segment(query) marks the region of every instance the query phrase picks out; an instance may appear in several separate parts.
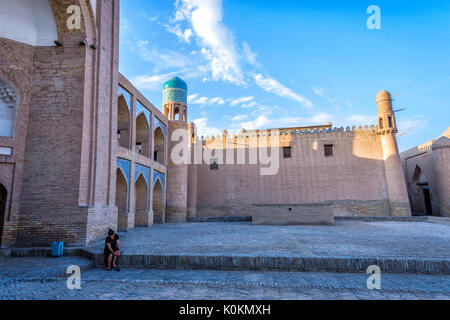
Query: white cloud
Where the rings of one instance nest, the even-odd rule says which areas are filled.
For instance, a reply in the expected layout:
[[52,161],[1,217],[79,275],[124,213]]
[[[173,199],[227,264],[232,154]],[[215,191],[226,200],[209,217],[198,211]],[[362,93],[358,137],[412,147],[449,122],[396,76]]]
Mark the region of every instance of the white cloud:
[[314,125],[325,124],[331,120],[332,116],[326,113],[320,113],[316,115],[309,117],[287,117],[279,118],[269,117],[270,113],[259,115],[256,119],[246,122],[242,122],[239,127],[249,130],[260,129],[277,128],[290,127],[305,126]]
[[149,76],[150,75],[145,75],[137,76],[131,79],[130,81],[140,90],[155,90],[159,89],[162,90],[162,86],[164,82],[175,75],[175,73],[168,73],[164,74],[161,74]]
[[426,119],[424,115],[415,115],[417,116],[409,117],[398,117],[398,119],[396,119],[398,130],[399,128],[400,134],[404,132],[408,134],[413,134],[427,127],[428,123],[431,121],[432,117]]
[[218,128],[209,126],[208,123],[208,118],[204,117],[205,118],[199,118],[192,121],[196,124],[197,132],[197,136],[203,136],[212,135],[216,136],[222,134],[222,131]]
[[369,125],[376,124],[376,117],[372,116],[358,115],[355,115],[351,116],[346,119],[350,124],[357,125]]
[[352,105],[350,101],[344,97],[336,97],[329,93],[328,91],[321,87],[314,87],[313,89],[314,93],[327,101],[334,107],[338,109],[341,108],[342,104],[344,104],[348,107],[352,107]]
[[193,33],[192,29],[188,28],[183,31],[181,30],[180,25],[172,25],[164,24],[164,26],[168,32],[175,34],[181,40],[182,40],[187,43],[190,43],[190,39],[193,35]]
[[127,19],[123,18],[121,18],[120,21],[120,31],[121,41],[124,43],[128,43],[129,41],[126,36],[133,34],[135,31],[134,27],[131,24]]
[[247,119],[248,117],[248,115],[238,115],[232,118],[233,123],[234,122],[237,121],[242,121]]
[[208,97],[201,96],[198,94],[193,94],[188,96],[188,104],[195,104],[204,106],[208,105],[212,105],[217,104],[221,105],[225,103],[224,99],[221,97],[208,98]]
[[256,101],[252,101],[252,102],[244,104],[242,106],[243,109],[251,108],[259,105],[258,104]]
[[[234,38],[232,34],[223,23],[222,18],[222,0],[181,0],[176,2],[176,9],[175,17],[172,22],[174,23],[186,21],[201,48],[201,52],[204,58],[209,61],[208,68],[212,74],[211,78],[215,81],[220,80],[230,82],[239,85],[245,84],[243,73],[240,64],[240,56],[236,48]],[[177,36],[187,36],[180,31]]]
[[260,67],[260,65],[257,61],[256,59],[257,53],[252,52],[252,51],[249,45],[245,40],[243,43],[243,54],[247,62],[251,64],[253,66]]
[[313,103],[306,98],[296,93],[290,89],[279,83],[276,79],[264,77],[261,73],[254,75],[254,79],[257,85],[266,91],[277,95],[283,97],[296,101],[300,103],[306,107],[313,107]]
[[232,106],[235,106],[240,104],[252,101],[255,98],[252,96],[248,97],[242,97],[234,100],[230,102],[231,107]]
[[140,57],[146,61],[153,63],[155,72],[158,72],[162,70],[181,68],[185,68],[192,65],[191,60],[182,54],[176,51],[166,49],[159,51],[154,47],[150,47],[148,41],[139,40],[137,43]]
[[149,21],[152,22],[156,22],[159,18],[160,13],[159,15],[159,13],[153,14],[149,14],[146,12],[142,12],[138,14],[143,17]]

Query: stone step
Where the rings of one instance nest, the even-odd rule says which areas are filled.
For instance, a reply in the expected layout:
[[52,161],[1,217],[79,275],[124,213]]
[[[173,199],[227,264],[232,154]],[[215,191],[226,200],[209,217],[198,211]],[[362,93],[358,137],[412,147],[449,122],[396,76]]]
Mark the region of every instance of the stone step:
[[70,266],[78,266],[81,272],[85,272],[95,268],[95,263],[91,260],[76,256],[52,258],[37,256],[39,257],[18,257],[0,258],[1,277],[0,281],[46,281],[63,279],[69,276],[66,272]]
[[249,216],[226,216],[224,217],[199,217],[189,218],[188,217],[187,222],[197,223],[208,222],[251,222],[253,217]]
[[[391,273],[406,273],[439,274],[450,275],[450,259],[393,258],[337,257],[266,256],[210,255],[170,255],[136,254],[125,254],[121,255],[118,262],[120,266],[134,268],[192,269],[202,270],[220,270],[275,271],[324,272],[340,272],[344,273],[365,272],[369,266],[376,265],[380,267],[382,272]],[[98,267],[104,267],[104,258],[103,254],[81,248],[80,253],[83,257],[93,260]]]

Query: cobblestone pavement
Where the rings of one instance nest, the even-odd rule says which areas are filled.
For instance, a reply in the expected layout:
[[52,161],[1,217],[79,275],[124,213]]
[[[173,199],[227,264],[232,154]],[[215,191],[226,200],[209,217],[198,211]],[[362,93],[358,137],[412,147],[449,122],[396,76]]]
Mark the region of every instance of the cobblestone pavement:
[[86,264],[86,259],[69,257],[60,259],[40,258],[28,258],[0,259],[0,300],[34,299],[57,300],[106,300],[189,299],[209,300],[214,299],[297,299],[301,300],[310,299],[439,299],[450,300],[450,276],[434,275],[392,274],[382,274],[381,283],[381,290],[368,290],[366,284],[369,274],[274,272],[228,271],[201,270],[125,269],[120,272],[107,272],[101,269],[92,269],[81,273],[81,290],[67,290],[67,280],[58,276],[56,272],[49,272],[51,266],[60,271],[75,263]]
[[[150,228],[137,228],[127,233],[120,233],[122,248],[125,254],[205,254],[212,255],[216,254],[278,256],[316,256],[350,257],[439,258],[450,259],[450,225],[442,223],[418,222],[403,222],[381,221],[375,222],[353,221],[337,221],[335,226],[254,226],[248,223],[192,223],[155,225]],[[95,251],[101,252],[105,242],[101,241],[90,247]]]

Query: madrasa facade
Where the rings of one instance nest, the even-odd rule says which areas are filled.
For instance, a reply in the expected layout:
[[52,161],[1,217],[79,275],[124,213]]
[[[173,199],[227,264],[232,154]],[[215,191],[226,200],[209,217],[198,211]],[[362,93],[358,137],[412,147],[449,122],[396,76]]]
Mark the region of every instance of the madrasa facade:
[[[376,98],[377,110],[377,126],[334,128],[330,125],[246,131],[213,137],[198,137],[194,123],[188,121],[187,84],[177,76],[163,84],[163,105],[158,109],[119,72],[119,0],[3,0],[0,16],[0,247],[48,246],[54,241],[64,241],[70,246],[84,246],[102,238],[109,228],[125,232],[137,227],[151,227],[155,224],[182,223],[197,217],[257,216],[259,212],[268,210],[273,225],[287,212],[308,211],[313,223],[315,212],[320,217],[322,208],[333,216],[412,216],[402,163],[396,141],[397,127],[390,93],[382,90]],[[442,170],[448,179],[440,179],[442,205],[436,205],[434,215],[448,215],[449,183],[448,161],[441,160],[436,163],[448,166]],[[436,149],[437,159],[448,159],[449,149],[441,146]],[[264,171],[274,164],[273,170]]]

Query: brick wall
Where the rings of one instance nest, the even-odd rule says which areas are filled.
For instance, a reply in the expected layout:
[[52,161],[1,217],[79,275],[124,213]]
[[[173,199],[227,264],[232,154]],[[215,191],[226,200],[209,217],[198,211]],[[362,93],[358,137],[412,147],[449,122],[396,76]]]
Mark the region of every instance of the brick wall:
[[[264,176],[260,174],[261,164],[219,164],[219,170],[210,170],[209,164],[197,165],[197,205],[196,212],[197,216],[241,216],[250,215],[254,209],[253,204],[312,204],[332,202],[336,216],[381,216],[390,214],[386,185],[386,180],[383,156],[380,139],[372,130],[357,130],[351,131],[280,136],[279,147],[292,146],[292,158],[284,159],[282,150],[280,150],[280,167],[277,174]],[[327,144],[334,144],[334,157],[325,157],[323,146]],[[206,143],[210,149],[217,143],[217,139]],[[251,142],[247,139],[244,144],[248,146]],[[248,159],[248,147],[246,147],[246,159]]]

